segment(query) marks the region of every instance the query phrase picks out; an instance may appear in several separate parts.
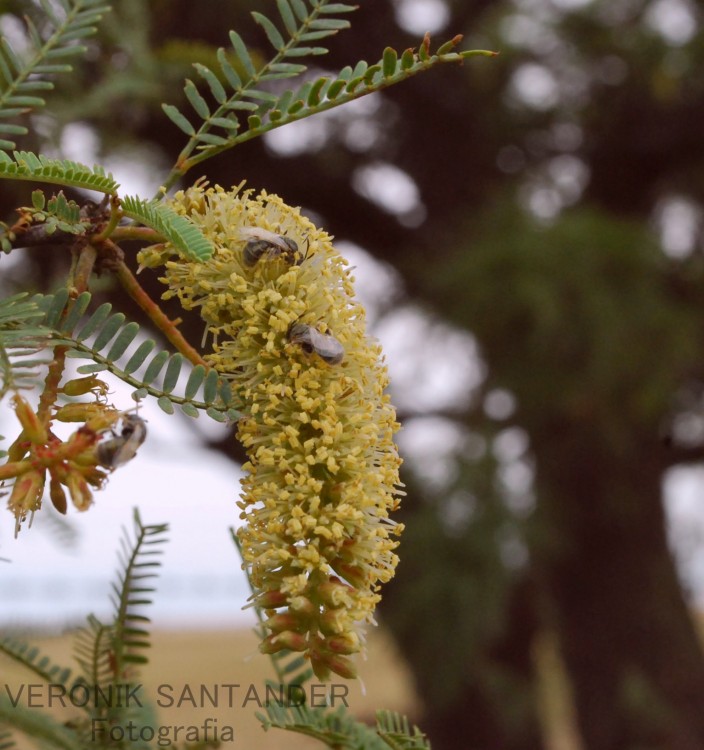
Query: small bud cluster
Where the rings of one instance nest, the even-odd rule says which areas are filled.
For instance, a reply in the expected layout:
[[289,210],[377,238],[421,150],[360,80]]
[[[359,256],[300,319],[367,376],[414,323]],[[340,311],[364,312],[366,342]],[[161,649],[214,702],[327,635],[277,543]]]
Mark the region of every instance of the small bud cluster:
[[205,322],[213,345],[205,360],[231,382],[248,415],[238,422],[238,436],[249,455],[239,503],[244,524],[237,533],[254,591],[253,603],[266,611],[268,635],[260,647],[268,654],[284,649],[306,653],[319,679],[332,673],[353,678],[355,665],[346,657],[362,649],[360,624],[372,621],[380,584],[392,578],[398,559],[394,551],[401,528],[388,515],[398,506],[400,461],[392,435],[399,428],[385,389],[389,380],[378,343],[365,334],[365,312],[354,297],[351,275],[328,235],[275,195],[197,186],[175,196],[171,206],[194,221],[217,249],[213,257],[203,264],[182,259],[175,248],[165,243],[143,250],[139,259],[144,267],[165,266],[166,297],[177,297],[185,309],[197,309]]
[[[16,520],[15,533],[17,533],[22,523],[40,509],[48,474],[50,499],[57,510],[64,515],[67,509],[66,489],[77,510],[86,510],[92,503],[92,488],[101,489],[107,476],[96,457],[96,447],[101,435],[119,419],[121,413],[103,403],[69,404],[59,408],[55,416],[59,421],[84,422],[67,440],[62,441],[51,432],[26,400],[19,395],[15,395],[12,401],[23,431],[9,448],[7,462],[0,467],[0,481],[14,479],[8,505]],[[82,386],[71,380],[65,387],[80,389]],[[92,376],[91,387],[96,384]]]

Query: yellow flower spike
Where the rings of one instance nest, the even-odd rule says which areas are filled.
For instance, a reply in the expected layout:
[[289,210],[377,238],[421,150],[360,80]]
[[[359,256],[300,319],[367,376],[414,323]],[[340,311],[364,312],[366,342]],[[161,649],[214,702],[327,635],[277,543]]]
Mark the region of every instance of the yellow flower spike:
[[284,631],[269,636],[263,640],[259,647],[260,653],[272,654],[284,650],[303,652],[307,647],[307,643],[305,638],[302,634],[291,631]]
[[138,260],[144,266],[164,265],[165,297],[177,296],[184,308],[199,310],[213,345],[205,360],[231,383],[233,392],[242,398],[247,416],[238,422],[238,436],[248,455],[239,506],[244,524],[238,531],[243,558],[259,605],[272,610],[272,626],[290,628],[267,637],[261,649],[272,654],[287,637],[309,656],[317,675],[354,676],[354,667],[327,647],[322,634],[342,639],[331,642],[348,654],[362,649],[359,627],[372,621],[380,584],[391,578],[398,560],[394,552],[401,527],[388,519],[398,505],[400,460],[392,437],[399,426],[385,390],[389,379],[379,345],[365,334],[365,312],[355,299],[352,278],[345,261],[333,247],[330,236],[276,196],[241,189],[195,187],[174,197],[170,206],[193,221],[216,247],[214,257],[200,264],[183,259],[174,247],[162,244],[142,251]]

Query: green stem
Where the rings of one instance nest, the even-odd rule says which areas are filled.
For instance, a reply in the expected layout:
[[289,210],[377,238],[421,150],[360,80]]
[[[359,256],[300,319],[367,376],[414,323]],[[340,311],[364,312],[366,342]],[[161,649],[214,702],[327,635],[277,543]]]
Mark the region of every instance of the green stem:
[[132,226],[119,226],[114,229],[110,235],[110,239],[117,243],[124,241],[141,241],[153,244],[160,242],[164,242],[165,238],[155,230],[148,227]]
[[[334,108],[372,93],[380,91],[443,63],[461,63],[466,58],[473,56],[494,57],[497,53],[486,50],[473,50],[460,53],[449,53],[441,55],[434,55],[425,60],[418,60],[413,67],[399,72],[369,86],[356,88],[353,92],[347,92],[333,99],[325,99],[316,105],[308,106],[296,113],[287,115],[275,121],[271,120],[230,139],[226,144],[208,147],[191,156],[192,148],[187,152],[185,148],[179,157],[180,170],[176,176],[181,176],[197,164],[229,149],[288,123],[301,120],[311,116]],[[198,132],[203,132],[203,127]]]
[[91,238],[94,242],[98,243],[106,239],[112,235],[117,227],[123,215],[119,208],[119,198],[115,195],[110,195],[110,206],[111,208],[110,219],[104,230]]

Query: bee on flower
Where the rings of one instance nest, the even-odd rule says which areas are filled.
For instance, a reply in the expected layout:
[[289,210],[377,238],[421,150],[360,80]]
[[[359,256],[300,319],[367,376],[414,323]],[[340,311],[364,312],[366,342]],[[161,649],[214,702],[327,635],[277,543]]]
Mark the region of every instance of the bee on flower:
[[143,249],[139,260],[144,267],[164,266],[165,298],[177,297],[186,310],[197,310],[205,323],[211,348],[203,358],[229,381],[244,403],[247,416],[238,423],[238,437],[248,454],[239,505],[244,524],[237,530],[243,557],[254,591],[253,602],[266,611],[269,634],[260,647],[268,654],[283,649],[305,652],[318,678],[327,678],[331,672],[347,677],[357,674],[348,656],[363,649],[362,624],[372,622],[380,586],[392,577],[398,560],[395,550],[402,527],[389,517],[400,501],[399,456],[392,438],[399,425],[385,390],[389,380],[379,344],[365,333],[365,311],[356,300],[347,263],[334,248],[330,236],[276,196],[237,188],[230,191],[198,185],[173,197],[170,206],[193,221],[217,249],[205,263],[185,260],[167,243]]

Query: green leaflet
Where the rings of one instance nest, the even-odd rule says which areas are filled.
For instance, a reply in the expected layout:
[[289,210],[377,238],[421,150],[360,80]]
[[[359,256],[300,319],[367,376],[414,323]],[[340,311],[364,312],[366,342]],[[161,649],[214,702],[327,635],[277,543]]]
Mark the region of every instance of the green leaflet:
[[411,726],[406,716],[389,710],[381,710],[376,712],[377,726],[377,731],[381,739],[394,750],[431,750],[430,742],[417,726]]
[[47,345],[52,334],[51,329],[41,324],[45,314],[36,298],[31,298],[27,293],[21,293],[0,301],[0,398],[12,390],[16,391],[32,387],[40,375],[38,368],[51,360],[51,356],[38,356]]
[[171,243],[186,258],[190,260],[203,261],[209,259],[214,251],[212,244],[208,241],[196,226],[186,218],[178,214],[169,207],[154,201],[149,201],[134,197],[127,196],[121,200],[123,213],[127,216],[155,230]]
[[14,151],[12,157],[3,151],[0,151],[0,178],[18,179],[44,182],[98,191],[108,194],[115,194],[119,186],[112,176],[101,167],[96,165],[92,168],[74,161],[51,159],[47,157],[24,151]]
[[[166,412],[173,413],[175,403],[186,414],[196,419],[203,410],[218,422],[238,419],[241,415],[227,382],[220,379],[218,373],[199,365],[191,369],[182,395],[174,394],[180,375],[188,365],[181,354],[158,350],[155,340],[148,339],[138,342],[141,327],[135,322],[127,322],[124,313],[111,314],[112,306],[106,302],[91,313],[86,313],[92,297],[87,291],[70,303],[67,289],[62,289],[55,295],[31,297],[18,295],[0,303],[0,392],[19,387],[19,379],[36,378],[35,368],[52,360],[49,353],[44,359],[28,359],[57,344],[70,347],[66,356],[76,359],[88,359],[91,363],[79,365],[78,373],[89,374],[107,370],[134,388],[137,399],[152,395]],[[36,322],[36,329],[20,327],[28,322]],[[161,387],[157,382],[161,374],[164,380]]]
[[[202,121],[198,128],[174,105],[162,104],[165,113],[173,123],[189,136],[189,140],[165,182],[167,189],[193,165],[240,142],[240,132],[245,130],[249,137],[282,118],[295,98],[287,93],[288,101],[277,101],[278,97],[260,85],[268,81],[296,77],[306,72],[306,66],[286,59],[324,54],[328,51],[324,46],[310,47],[309,41],[326,38],[349,26],[348,20],[331,16],[345,14],[355,10],[356,6],[317,0],[275,0],[283,28],[259,11],[252,12],[252,18],[263,30],[276,54],[258,70],[241,36],[233,30],[229,35],[231,49],[226,53],[224,49],[218,50],[217,57],[220,68],[219,75],[200,63],[194,67],[206,84],[210,95],[217,106],[210,106],[206,98],[190,80],[185,82],[184,93],[195,113]],[[252,108],[252,100],[257,114],[240,120],[231,114],[245,108]],[[260,114],[266,112],[275,113],[265,121]],[[223,80],[229,85],[229,92],[223,85]]]
[[[355,10],[354,6],[322,0],[276,0],[287,39],[278,26],[260,12],[253,12],[254,21],[263,28],[276,54],[257,71],[241,37],[235,32],[230,33],[232,48],[227,54],[223,49],[218,50],[219,76],[201,64],[195,67],[206,82],[218,107],[210,107],[203,95],[196,91],[192,82],[187,80],[184,92],[202,122],[198,129],[175,106],[163,105],[168,117],[189,136],[189,141],[165,183],[167,188],[193,166],[225,150],[293,121],[305,118],[390,86],[423,71],[444,63],[459,62],[471,56],[492,56],[496,53],[483,50],[454,51],[461,38],[456,37],[441,45],[435,54],[431,54],[427,35],[417,50],[407,49],[400,55],[388,46],[377,63],[370,65],[365,61],[343,68],[336,76],[304,81],[298,87],[285,90],[277,96],[258,86],[267,81],[301,76],[307,69],[305,65],[290,60],[327,53],[327,48],[308,46],[308,42],[328,37],[349,26],[348,20],[331,17]],[[238,69],[247,73],[244,81],[229,61],[229,57],[237,61]],[[229,84],[231,91],[223,90],[222,79]]]

